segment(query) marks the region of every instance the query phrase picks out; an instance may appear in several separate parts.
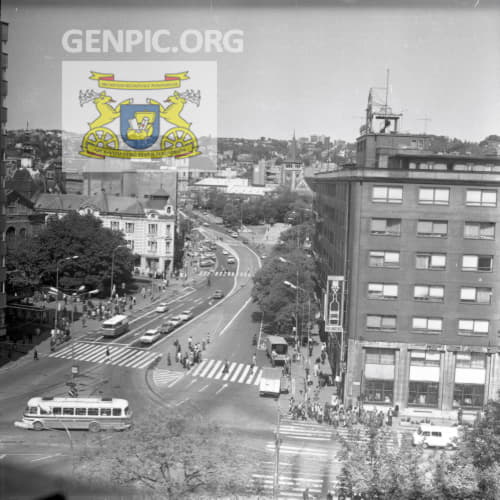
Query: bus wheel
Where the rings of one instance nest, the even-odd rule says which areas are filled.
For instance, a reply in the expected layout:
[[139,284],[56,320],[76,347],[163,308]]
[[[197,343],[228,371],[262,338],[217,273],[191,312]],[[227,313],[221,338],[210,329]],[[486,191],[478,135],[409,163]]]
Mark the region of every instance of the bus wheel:
[[37,431],[39,431],[43,430],[44,427],[42,423],[38,421],[36,421],[33,425],[33,429]]
[[96,433],[100,431],[101,429],[99,423],[95,422],[91,422],[89,426],[89,431],[93,433]]

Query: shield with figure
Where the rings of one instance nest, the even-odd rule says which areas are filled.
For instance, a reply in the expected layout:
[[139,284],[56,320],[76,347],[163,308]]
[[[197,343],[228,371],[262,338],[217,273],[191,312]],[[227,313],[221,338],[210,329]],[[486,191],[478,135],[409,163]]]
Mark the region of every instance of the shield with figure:
[[158,139],[160,131],[159,106],[155,104],[123,104],[120,110],[120,133],[125,143],[133,149],[146,149],[153,145]]

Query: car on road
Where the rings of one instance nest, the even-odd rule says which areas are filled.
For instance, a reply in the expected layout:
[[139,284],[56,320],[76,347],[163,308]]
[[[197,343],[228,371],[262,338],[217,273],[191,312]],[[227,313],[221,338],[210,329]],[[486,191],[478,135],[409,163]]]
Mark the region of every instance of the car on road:
[[168,304],[164,302],[163,302],[159,304],[158,305],[155,309],[155,311],[159,313],[163,313],[168,311]]
[[234,264],[236,263],[236,259],[233,257],[228,257],[227,259],[227,263],[230,264]]
[[220,299],[224,297],[224,292],[221,290],[217,290],[214,292],[213,299]]
[[267,257],[267,255],[263,254],[261,255],[261,259],[266,259]]
[[193,312],[190,310],[185,310],[180,313],[176,316],[182,319],[182,321],[187,321],[193,317]]
[[203,222],[203,226],[208,227],[210,227],[210,224],[206,222]]
[[229,234],[231,235],[230,236],[234,238],[238,238],[239,235],[237,234],[239,233],[233,232]]
[[203,259],[202,261],[201,259],[199,266],[202,267],[210,267],[214,265],[214,261],[213,261],[210,259]]
[[160,330],[157,328],[153,329],[148,329],[139,339],[141,343],[146,344],[152,344],[158,340],[161,336]]
[[180,325],[184,320],[179,316],[181,315],[176,315],[167,319],[164,323],[167,323],[173,326],[174,328]]
[[174,330],[178,325],[173,324],[172,322],[167,321],[162,323],[159,329],[161,334],[168,334]]
[[227,250],[222,250],[222,254],[226,256],[230,254],[229,253]]

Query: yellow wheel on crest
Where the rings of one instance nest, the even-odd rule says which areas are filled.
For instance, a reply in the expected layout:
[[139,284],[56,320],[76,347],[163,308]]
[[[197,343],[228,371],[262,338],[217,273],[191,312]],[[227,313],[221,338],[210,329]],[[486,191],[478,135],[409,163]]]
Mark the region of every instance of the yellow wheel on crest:
[[179,127],[174,128],[170,129],[163,135],[161,142],[161,148],[167,150],[173,150],[187,147],[192,148],[191,151],[196,151],[198,146],[197,139],[192,132],[188,129]]
[[112,131],[104,127],[98,127],[93,129],[86,133],[82,141],[82,148],[87,150],[87,146],[90,145],[97,147],[107,148],[114,149],[118,149],[119,141],[117,135]]

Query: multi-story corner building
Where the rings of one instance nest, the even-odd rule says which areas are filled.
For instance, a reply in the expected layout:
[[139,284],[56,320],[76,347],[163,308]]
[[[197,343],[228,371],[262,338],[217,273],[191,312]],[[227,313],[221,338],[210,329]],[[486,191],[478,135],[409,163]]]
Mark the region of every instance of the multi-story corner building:
[[4,101],[7,94],[7,82],[5,77],[5,73],[7,68],[7,55],[3,50],[8,38],[8,24],[4,22],[0,22],[0,38],[2,47],[0,68],[1,70],[0,113],[0,210],[0,310],[0,338],[4,337],[6,333],[5,311],[6,303],[5,283],[6,281],[6,265],[5,261],[6,255],[6,205],[5,182],[5,161],[6,138],[5,130],[7,119],[7,110],[4,106]]
[[146,199],[139,199],[128,196],[108,196],[104,190],[97,196],[42,193],[34,196],[33,200],[36,212],[52,216],[62,217],[72,211],[77,211],[81,214],[91,214],[102,220],[103,226],[123,233],[128,246],[136,258],[135,266],[140,273],[156,276],[167,276],[173,271],[174,249],[174,240],[176,225],[176,214],[175,207],[170,204],[168,193],[160,188]]
[[[368,106],[366,124],[357,140],[357,164],[318,174],[308,180],[315,193],[315,209],[318,219],[314,249],[321,266],[324,283],[333,275],[343,278],[341,326],[330,330],[328,346],[342,397],[347,405],[361,399],[365,405],[397,405],[406,414],[448,413],[459,408],[478,410],[489,398],[496,398],[500,389],[500,359],[499,355],[500,311],[498,307],[500,292],[500,214],[498,197],[500,184],[500,156],[475,157],[425,152],[426,136],[399,133],[397,129],[399,115],[392,114],[388,108],[378,114]],[[383,128],[379,133],[372,130],[375,120],[382,120]]]

